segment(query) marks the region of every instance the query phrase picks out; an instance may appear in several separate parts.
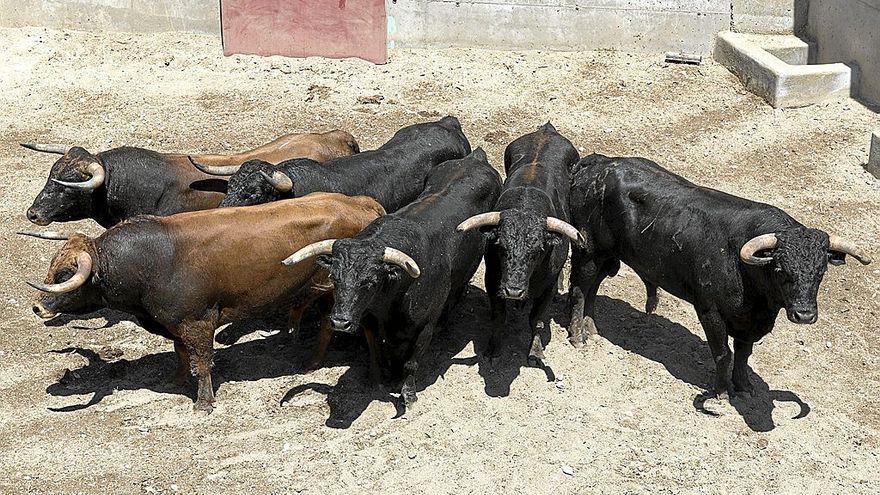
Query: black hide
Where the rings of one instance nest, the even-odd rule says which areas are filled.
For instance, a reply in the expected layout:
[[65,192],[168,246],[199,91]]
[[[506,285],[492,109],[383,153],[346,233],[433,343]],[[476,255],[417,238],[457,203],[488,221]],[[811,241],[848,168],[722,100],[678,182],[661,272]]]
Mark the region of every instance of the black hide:
[[[377,332],[380,344],[371,350],[374,365],[381,364],[398,374],[402,371],[405,377],[402,392],[405,403],[415,402],[415,377],[419,361],[446,306],[455,304],[478,267],[486,242],[479,232],[456,232],[457,225],[471,216],[488,211],[493,207],[501,191],[500,175],[489,165],[483,149],[478,149],[465,158],[447,161],[433,168],[428,174],[424,192],[411,204],[376,220],[356,237],[336,241],[331,255],[321,255],[317,261],[328,268],[335,284],[335,304],[330,318],[337,330],[351,331],[363,323],[366,332]],[[415,260],[421,271],[419,278],[413,278],[399,266],[384,262],[382,257],[386,246],[398,249]]]
[[[319,163],[305,159],[288,160],[275,166],[260,160],[248,161],[230,180],[229,191],[221,206],[238,206],[258,204],[285,198],[300,197],[313,192],[336,192],[348,195],[365,195],[373,197],[390,213],[413,201],[423,191],[425,177],[434,166],[447,160],[462,158],[471,152],[470,144],[462,132],[459,121],[454,117],[447,116],[438,121],[408,126],[398,130],[392,138],[378,149]],[[259,173],[260,169],[269,175],[279,169],[293,181],[293,190],[286,192],[278,192]]]
[[530,322],[532,337],[529,361],[534,364],[543,359],[543,344],[537,332],[546,315],[547,308],[556,292],[558,278],[568,256],[569,239],[546,229],[546,219],[551,216],[564,221],[569,221],[568,202],[570,183],[570,168],[578,161],[579,155],[570,141],[558,133],[551,124],[547,123],[536,131],[516,139],[505,149],[505,169],[507,174],[502,193],[494,209],[502,214],[498,226],[482,228],[489,240],[486,252],[486,289],[489,296],[493,317],[493,329],[487,354],[497,355],[500,349],[502,334],[501,326],[510,303],[516,308],[525,307],[531,301]]

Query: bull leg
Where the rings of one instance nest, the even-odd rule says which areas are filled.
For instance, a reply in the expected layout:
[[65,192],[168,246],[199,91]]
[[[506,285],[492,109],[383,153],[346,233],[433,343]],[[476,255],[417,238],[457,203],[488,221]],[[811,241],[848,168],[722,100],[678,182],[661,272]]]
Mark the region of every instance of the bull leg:
[[726,399],[730,385],[729,379],[731,359],[731,353],[728,343],[728,337],[726,325],[717,311],[712,310],[706,312],[698,313],[698,317],[703,327],[716,367],[716,394],[719,399]]
[[178,359],[178,365],[173,379],[173,383],[178,386],[185,386],[191,377],[190,368],[190,357],[186,347],[183,343],[175,340],[173,343],[174,345],[174,349]]
[[370,362],[369,369],[369,375],[371,383],[375,386],[381,385],[382,381],[380,362],[381,349],[376,329],[368,325],[364,325],[363,328],[364,333],[368,346]]
[[287,336],[290,340],[295,340],[298,338],[303,315],[307,309],[307,305],[304,304],[293,308],[288,315],[287,325],[288,329]]
[[551,284],[539,297],[534,300],[530,316],[530,323],[532,338],[528,358],[529,365],[533,366],[537,366],[545,360],[544,349],[538,329],[549,326],[549,318],[547,318],[547,309],[552,301],[555,290],[555,284]]
[[325,359],[333,333],[330,323],[329,315],[328,317],[325,313],[321,318],[317,345],[311,357],[305,365],[305,369],[308,371],[313,371],[318,369],[323,363]]
[[650,282],[644,281],[646,289],[646,299],[645,310],[646,314],[653,314],[656,309],[658,305],[659,300],[657,292],[658,287]]
[[213,364],[213,341],[216,316],[209,321],[185,322],[178,326],[173,333],[179,336],[185,346],[190,358],[190,365],[191,373],[198,378],[198,386],[197,399],[194,405],[194,410],[209,413],[213,410],[214,395],[211,377],[211,371]]
[[420,361],[431,340],[434,330],[435,323],[429,323],[422,329],[417,338],[414,349],[411,356],[404,365],[405,376],[401,391],[401,396],[406,407],[410,407],[417,401],[416,388],[416,376]]
[[592,259],[585,260],[586,255],[576,251],[572,260],[572,271],[569,294],[569,303],[571,311],[571,317],[568,331],[569,335],[569,342],[575,347],[582,347],[590,337],[595,337],[598,333],[594,320],[595,300],[602,279],[599,275],[596,261]]
[[734,390],[736,394],[743,393],[753,397],[754,394],[754,388],[749,378],[748,371],[748,360],[753,350],[753,343],[734,339],[734,359],[732,379]]

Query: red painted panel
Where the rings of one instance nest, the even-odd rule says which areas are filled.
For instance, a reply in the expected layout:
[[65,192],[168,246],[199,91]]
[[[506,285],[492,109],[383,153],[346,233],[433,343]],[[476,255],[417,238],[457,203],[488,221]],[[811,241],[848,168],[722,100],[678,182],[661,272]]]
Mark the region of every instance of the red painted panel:
[[222,35],[225,55],[240,53],[264,55],[280,55],[296,57],[319,56],[336,58],[357,57],[377,63],[387,62],[385,0],[221,0]]

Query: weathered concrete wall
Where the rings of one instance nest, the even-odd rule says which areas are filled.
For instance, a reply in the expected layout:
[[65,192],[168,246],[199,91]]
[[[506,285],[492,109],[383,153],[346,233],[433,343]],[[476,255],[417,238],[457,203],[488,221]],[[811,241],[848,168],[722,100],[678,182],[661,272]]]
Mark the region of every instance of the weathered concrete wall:
[[880,104],[880,0],[810,0],[807,11],[808,15],[806,33],[817,45],[816,62],[822,63],[842,62],[857,68],[857,88],[858,96],[872,103]]
[[711,52],[716,33],[730,28],[730,2],[723,0],[405,0],[388,0],[386,4],[389,21],[389,40],[397,47],[449,46],[480,46],[504,48],[577,50],[582,49],[615,49],[625,51],[680,51],[703,54]]
[[0,0],[0,27],[34,26],[99,31],[153,32],[170,31],[184,31],[220,34],[219,0]]
[[805,0],[732,0],[733,30],[744,33],[775,34],[790,34],[794,31],[796,10],[794,5]]

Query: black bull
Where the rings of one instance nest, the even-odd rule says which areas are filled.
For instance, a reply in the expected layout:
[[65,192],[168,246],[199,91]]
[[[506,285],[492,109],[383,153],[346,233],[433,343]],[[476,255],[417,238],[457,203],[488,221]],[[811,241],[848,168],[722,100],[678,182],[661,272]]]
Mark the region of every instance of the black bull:
[[[403,371],[402,399],[408,405],[416,401],[416,375],[420,360],[444,311],[459,299],[478,266],[486,240],[477,232],[456,233],[455,228],[462,220],[493,208],[501,189],[500,176],[489,164],[482,149],[478,149],[465,158],[447,161],[433,169],[428,175],[424,192],[411,204],[370,224],[361,234],[353,238],[314,244],[292,255],[285,263],[297,263],[317,255],[317,262],[328,269],[335,286],[335,303],[331,316],[331,324],[336,331],[355,332],[362,324],[371,352],[371,376],[378,381],[380,368],[390,369],[397,374]],[[325,346],[330,338],[321,338]]]
[[[586,238],[584,249],[573,251],[571,276],[572,332],[595,333],[594,312],[596,293],[603,278],[616,274],[622,260],[642,278],[648,290],[648,313],[655,307],[657,286],[694,305],[716,364],[716,393],[723,397],[730,391],[752,393],[746,365],[754,344],[772,330],[777,314],[783,307],[792,323],[811,324],[818,318],[817,293],[828,264],[842,264],[847,253],[866,265],[872,261],[849,241],[803,225],[778,208],[693,184],[643,158],[612,158],[593,154],[581,160],[572,179],[571,204],[573,223]],[[733,337],[734,355],[728,347],[728,337]],[[733,362],[732,389],[729,381],[731,358]]]
[[323,164],[301,159],[283,162],[276,166],[260,160],[249,161],[230,178],[227,196],[219,206],[245,206],[300,196],[319,191],[372,196],[390,213],[410,203],[422,192],[426,175],[434,166],[447,160],[462,158],[472,151],[457,118],[448,116],[438,121],[407,126],[397,131],[389,141],[376,150],[362,152],[354,156],[338,158]]
[[532,342],[528,360],[533,364],[544,358],[543,345],[537,331],[539,324],[544,323],[548,307],[556,291],[559,275],[568,257],[569,239],[579,243],[578,232],[568,222],[568,202],[570,169],[579,159],[578,153],[568,139],[560,135],[552,125],[547,123],[535,132],[523,136],[512,142],[505,151],[505,166],[507,177],[500,197],[492,212],[473,217],[458,227],[462,230],[481,229],[489,239],[486,252],[486,289],[490,299],[493,318],[493,328],[488,351],[489,356],[498,354],[501,337],[501,319],[506,315],[508,301],[521,305],[532,299],[530,322]]

